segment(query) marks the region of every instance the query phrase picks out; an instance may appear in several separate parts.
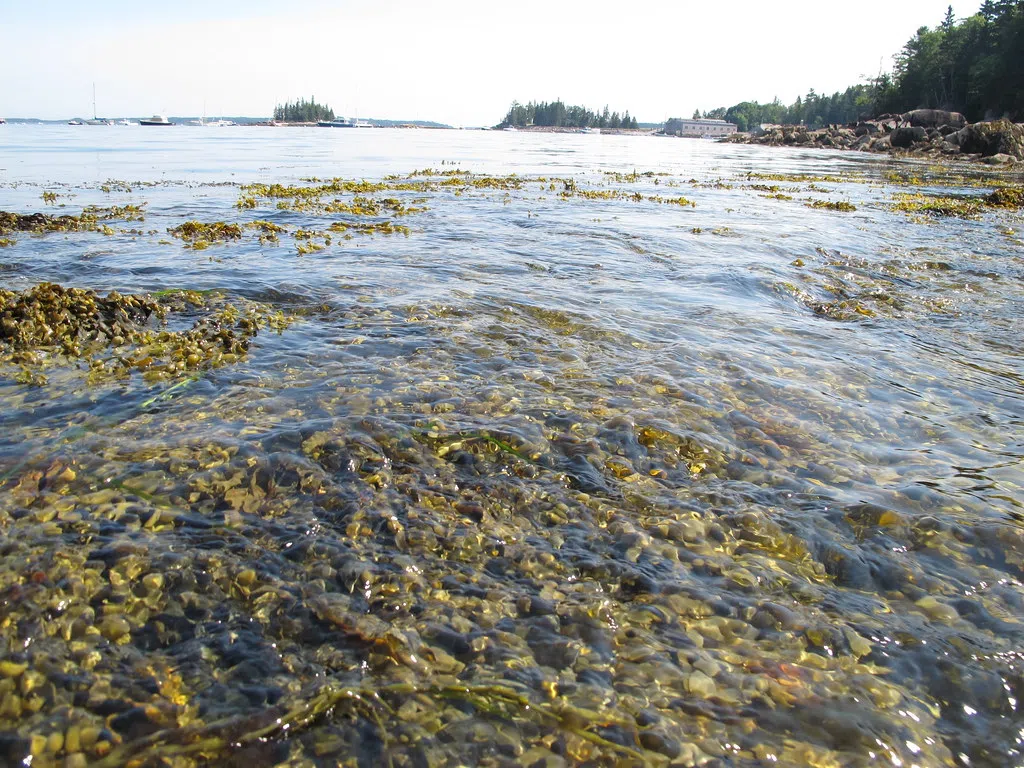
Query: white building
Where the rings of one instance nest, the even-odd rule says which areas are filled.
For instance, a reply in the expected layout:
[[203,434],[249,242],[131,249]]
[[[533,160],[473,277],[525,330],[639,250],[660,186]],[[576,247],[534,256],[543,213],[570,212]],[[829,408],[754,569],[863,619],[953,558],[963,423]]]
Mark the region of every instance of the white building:
[[720,137],[729,135],[737,131],[737,126],[724,120],[714,119],[686,119],[672,118],[666,122],[664,132],[669,135],[673,135],[693,137]]

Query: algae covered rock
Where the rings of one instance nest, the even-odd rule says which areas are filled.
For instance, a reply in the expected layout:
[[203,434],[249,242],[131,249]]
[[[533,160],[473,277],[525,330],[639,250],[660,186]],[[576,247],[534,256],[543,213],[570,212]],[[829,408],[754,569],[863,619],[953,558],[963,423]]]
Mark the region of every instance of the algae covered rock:
[[1007,119],[976,123],[965,126],[957,134],[957,143],[964,154],[979,154],[985,157],[1006,154],[1018,159],[1024,159],[1024,125],[1012,123]]

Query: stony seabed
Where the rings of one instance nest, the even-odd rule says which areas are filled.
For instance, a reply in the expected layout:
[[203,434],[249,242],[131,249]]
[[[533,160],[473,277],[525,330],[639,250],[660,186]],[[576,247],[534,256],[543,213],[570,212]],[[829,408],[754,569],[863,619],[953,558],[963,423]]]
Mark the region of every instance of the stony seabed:
[[[215,187],[217,217],[160,206],[161,187],[120,184],[60,191],[89,198],[123,197],[134,205],[7,213],[0,269],[14,277],[0,294],[0,762],[29,766],[612,765],[1008,765],[1021,759],[1023,550],[1020,356],[1000,333],[1000,308],[1020,302],[1019,196],[1010,178],[901,166],[868,175],[741,174],[696,180],[656,171],[569,178],[430,169],[371,181],[336,179]],[[250,288],[230,275],[269,253],[299,270],[368,253],[400,261],[449,238],[547,237],[544,221],[608,238],[600,219],[657,220],[710,259],[753,241],[726,212],[739,201],[829,225],[863,214],[922,229],[963,226],[1003,251],[1002,261],[894,247],[868,256],[797,246],[760,282],[763,300],[815,341],[824,362],[826,345],[879,328],[962,327],[971,312],[993,315],[980,343],[992,351],[985,371],[915,359],[914,392],[886,383],[907,360],[880,348],[873,362],[851,368],[764,353],[740,323],[673,342],[565,299],[564,279],[597,297],[603,268],[588,255],[562,263],[539,248],[518,253],[514,280],[543,287],[494,297],[455,278],[444,294],[411,298],[391,281],[342,284],[332,291]],[[82,273],[73,264],[83,252],[111,264],[144,246],[188,266],[186,287],[126,288],[138,273]],[[500,233],[460,234],[464,212],[515,218]],[[615,237],[615,247],[646,264],[670,263],[648,240]],[[57,242],[70,262],[37,269]],[[1007,462],[993,464],[982,440],[999,443]],[[969,371],[951,394],[949,370]]]

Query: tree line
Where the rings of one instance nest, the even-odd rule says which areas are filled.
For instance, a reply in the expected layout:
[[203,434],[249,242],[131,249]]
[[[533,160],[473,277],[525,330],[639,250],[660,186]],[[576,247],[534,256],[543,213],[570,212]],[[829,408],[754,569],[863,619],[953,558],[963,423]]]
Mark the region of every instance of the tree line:
[[616,111],[611,113],[607,104],[601,112],[593,111],[581,106],[566,105],[560,100],[552,102],[530,102],[524,105],[515,100],[498,128],[531,126],[590,128],[638,128],[637,118],[630,116],[628,110],[621,115]]
[[936,108],[962,112],[969,121],[1006,117],[1015,121],[1024,120],[1024,0],[985,0],[976,15],[957,21],[950,6],[942,22],[933,29],[922,25],[895,57],[893,71],[831,95],[817,94],[813,89],[787,107],[776,98],[772,103],[745,102],[694,114],[695,118],[716,118],[735,123],[739,131],[747,131],[762,123],[806,124],[810,129],[829,124],[843,124],[882,114],[902,113],[916,108]]
[[1003,117],[1016,121],[1024,120],[1024,0],[984,0],[977,14],[956,22],[950,6],[943,22],[935,28],[921,27],[897,56],[892,76],[884,76],[875,81],[877,109],[894,113],[924,106],[960,111],[971,121]]
[[316,103],[313,97],[308,101],[304,99],[298,100],[293,103],[286,103],[275,107],[273,120],[280,122],[314,122],[322,120],[335,120],[335,113],[329,106]]
[[[702,117],[725,120],[736,124],[739,131],[748,131],[762,123],[783,124],[804,124],[812,128],[817,128],[827,124],[843,124],[856,121],[875,114],[873,85],[856,85],[830,95],[819,95],[812,89],[803,97],[797,97],[793,104],[786,106],[777,98],[772,102],[764,104],[746,101],[727,108],[723,107],[704,112]],[[699,112],[693,116],[699,119]]]

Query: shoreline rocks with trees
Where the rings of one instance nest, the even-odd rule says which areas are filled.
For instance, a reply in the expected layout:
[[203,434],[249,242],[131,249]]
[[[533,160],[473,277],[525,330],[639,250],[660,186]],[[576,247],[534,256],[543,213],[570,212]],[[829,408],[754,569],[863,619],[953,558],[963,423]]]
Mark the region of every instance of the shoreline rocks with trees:
[[812,146],[860,150],[975,157],[995,162],[1024,159],[1024,95],[1024,0],[985,0],[976,14],[958,21],[949,7],[941,24],[933,29],[922,26],[895,57],[894,71],[826,97],[812,91],[787,107],[777,99],[769,104],[746,102],[705,112],[702,117],[723,119],[736,124],[739,132],[727,141],[780,145]]
[[802,125],[769,125],[754,133],[738,133],[722,141],[779,146],[791,146],[825,148],[918,155],[938,155],[980,160],[992,164],[1006,164],[1024,161],[1024,124],[1017,124],[1005,119],[967,123],[962,114],[938,110],[915,110],[898,116],[887,115],[873,119],[859,121],[842,126],[833,125],[811,130]]

